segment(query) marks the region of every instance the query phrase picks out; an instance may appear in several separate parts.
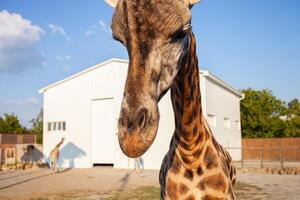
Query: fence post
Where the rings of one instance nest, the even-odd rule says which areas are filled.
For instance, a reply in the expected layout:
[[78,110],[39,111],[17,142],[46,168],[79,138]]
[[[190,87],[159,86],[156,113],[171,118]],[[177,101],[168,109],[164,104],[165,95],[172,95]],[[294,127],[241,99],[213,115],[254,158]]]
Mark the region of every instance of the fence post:
[[281,147],[281,168],[282,170],[284,166],[283,159],[283,149]]
[[[241,166],[243,170],[244,167],[244,159],[243,152],[243,148],[241,148],[241,155],[242,153],[241,158]],[[300,149],[299,147],[299,151],[300,153]]]
[[298,148],[299,158],[299,163],[300,161],[300,147]]
[[263,148],[261,148],[260,151],[260,156],[261,164],[261,168],[263,168]]

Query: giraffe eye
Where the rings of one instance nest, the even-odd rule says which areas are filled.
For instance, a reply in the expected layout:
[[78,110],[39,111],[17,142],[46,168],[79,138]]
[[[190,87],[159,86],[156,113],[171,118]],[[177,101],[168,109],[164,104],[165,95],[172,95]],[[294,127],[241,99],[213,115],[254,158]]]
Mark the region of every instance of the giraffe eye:
[[175,40],[179,40],[185,37],[186,36],[188,31],[183,29],[179,29],[179,30],[175,32],[172,36],[172,39]]

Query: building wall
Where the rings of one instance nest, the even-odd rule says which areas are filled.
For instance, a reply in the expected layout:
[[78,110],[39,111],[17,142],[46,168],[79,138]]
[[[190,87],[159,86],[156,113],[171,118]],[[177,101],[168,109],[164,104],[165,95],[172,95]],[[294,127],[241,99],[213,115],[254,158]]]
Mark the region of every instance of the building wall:
[[[241,149],[232,149],[241,147],[241,138],[240,115],[240,101],[238,97],[234,94],[230,92],[226,89],[208,78],[205,78],[205,91],[206,113],[206,118],[210,115],[214,115],[216,120],[216,127],[211,126],[211,129],[216,139],[223,147],[228,148],[229,153],[230,153],[234,160],[241,160]],[[229,119],[230,123],[230,128],[225,128],[224,122],[224,118]]]
[[[64,82],[57,86],[51,88],[44,92],[44,145],[43,149],[46,161],[49,161],[48,157],[50,152],[60,140],[64,136],[65,141],[61,148],[59,165],[63,167],[70,167],[87,168],[93,166],[93,150],[92,119],[92,101],[104,98],[112,98],[115,106],[113,111],[115,120],[114,127],[115,130],[114,135],[114,168],[133,168],[133,160],[126,157],[122,152],[119,146],[117,135],[117,124],[127,72],[127,63],[121,62],[110,62],[103,66],[95,69],[91,72],[85,73],[70,80]],[[160,114],[160,118],[159,127],[155,141],[147,152],[143,156],[145,169],[159,169],[163,158],[169,148],[170,142],[174,129],[174,118],[169,91],[159,104]],[[234,118],[239,114],[239,105],[238,98],[226,93],[226,91],[218,90],[218,86],[208,85],[201,85],[201,90],[206,91],[213,90],[211,93],[205,94],[202,102],[205,107],[203,111],[206,111],[206,103],[208,107],[207,110],[212,112],[214,108],[213,105],[215,103],[224,105],[224,96],[228,106],[225,110],[224,106],[218,106],[222,109],[229,112]],[[66,121],[66,131],[47,131],[47,123],[56,121]],[[214,91],[219,92],[221,96],[212,101]],[[224,133],[229,135],[228,140],[232,139],[237,140],[241,137],[234,138],[234,134]],[[226,144],[221,135],[216,138]],[[231,111],[232,106],[238,106],[238,109]],[[232,145],[240,145],[239,141],[235,144],[233,141]],[[205,78],[201,77],[202,82],[206,82]],[[238,112],[234,115],[230,112]],[[205,98],[212,102],[208,103]],[[217,134],[221,131],[216,130]]]
[[[47,90],[44,94],[44,148],[45,160],[49,163],[49,156],[50,152],[61,139],[63,137],[66,139],[60,149],[60,158],[59,165],[63,167],[74,167],[87,168],[93,166],[92,159],[92,117],[92,100],[102,98],[113,97],[114,99],[116,111],[120,107],[121,97],[120,93],[123,91],[123,87],[120,87],[125,80],[120,77],[127,69],[127,64],[121,63],[110,63],[102,67],[96,69],[91,73],[86,73]],[[66,121],[66,131],[48,131],[48,122],[54,122],[57,121]],[[117,123],[117,114],[115,117]]]

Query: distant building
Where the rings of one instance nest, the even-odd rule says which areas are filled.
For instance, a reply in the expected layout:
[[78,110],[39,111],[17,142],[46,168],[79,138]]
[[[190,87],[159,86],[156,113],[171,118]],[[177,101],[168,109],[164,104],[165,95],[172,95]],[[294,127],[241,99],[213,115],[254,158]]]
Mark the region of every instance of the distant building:
[[0,134],[0,160],[1,164],[14,164],[17,162],[31,162],[36,160],[36,135],[28,134]]
[[[94,164],[113,164],[115,168],[130,168],[134,167],[133,160],[128,158],[122,153],[118,143],[117,134],[117,125],[125,81],[127,73],[128,64],[128,60],[112,59],[80,72],[41,89],[39,92],[43,93],[44,101],[44,128],[43,132],[44,140],[44,151],[46,161],[50,152],[63,136],[66,138],[65,142],[61,148],[59,164],[64,167],[71,167],[86,168],[93,167]],[[200,70],[200,78],[202,97],[203,113],[209,122],[216,138],[224,147],[241,147],[240,103],[240,99],[244,97],[240,92],[206,70]],[[170,94],[166,94],[159,104],[160,114],[161,117],[157,136],[150,149],[143,156],[145,169],[159,169],[163,158],[169,147],[170,142],[174,129],[174,118],[170,98]],[[241,150],[229,150],[235,161],[241,159]]]

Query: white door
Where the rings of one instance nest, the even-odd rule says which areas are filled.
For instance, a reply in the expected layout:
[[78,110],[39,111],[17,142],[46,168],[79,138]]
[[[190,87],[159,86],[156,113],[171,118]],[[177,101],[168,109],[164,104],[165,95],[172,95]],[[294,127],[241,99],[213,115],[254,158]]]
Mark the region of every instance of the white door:
[[94,100],[92,103],[93,114],[92,118],[93,118],[92,122],[93,132],[93,164],[113,164],[114,158],[114,143],[115,131],[113,102],[112,98],[108,99]]

